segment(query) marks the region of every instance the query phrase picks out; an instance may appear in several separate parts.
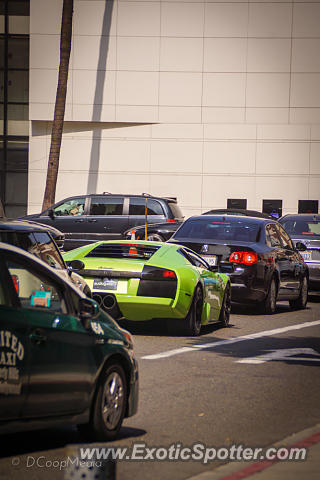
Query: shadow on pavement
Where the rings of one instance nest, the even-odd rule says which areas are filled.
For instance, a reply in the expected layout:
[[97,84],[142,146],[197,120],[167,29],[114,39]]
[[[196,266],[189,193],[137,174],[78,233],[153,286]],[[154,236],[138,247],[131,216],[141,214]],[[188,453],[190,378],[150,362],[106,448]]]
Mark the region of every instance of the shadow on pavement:
[[[73,444],[79,445],[84,444],[96,444],[97,442],[88,441],[82,436],[81,436],[76,427],[60,428],[19,432],[0,436],[1,446],[1,458],[33,453],[41,451],[46,451],[60,449]],[[116,441],[127,438],[129,439],[142,436],[146,434],[146,430],[131,428],[123,426],[120,431],[116,440],[112,442],[105,443],[106,446],[113,444]]]

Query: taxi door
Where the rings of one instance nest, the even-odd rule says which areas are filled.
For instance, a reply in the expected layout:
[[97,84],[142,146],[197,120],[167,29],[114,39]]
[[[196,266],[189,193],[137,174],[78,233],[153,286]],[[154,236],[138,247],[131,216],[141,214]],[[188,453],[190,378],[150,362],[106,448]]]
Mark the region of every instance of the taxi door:
[[3,258],[0,255],[0,420],[8,420],[19,419],[27,395],[29,362],[28,333],[28,328],[24,316],[15,303],[14,298],[14,282],[17,280],[15,276],[12,281],[4,264]]
[[87,333],[79,320],[69,309],[66,285],[50,275],[47,269],[35,262],[23,260],[16,256],[7,258],[5,262],[12,278],[16,278],[18,298],[20,305],[20,314],[27,326],[26,334],[29,347],[29,378],[27,394],[22,412],[23,418],[78,413],[82,411],[87,407],[91,390],[95,367],[93,356],[95,337]]

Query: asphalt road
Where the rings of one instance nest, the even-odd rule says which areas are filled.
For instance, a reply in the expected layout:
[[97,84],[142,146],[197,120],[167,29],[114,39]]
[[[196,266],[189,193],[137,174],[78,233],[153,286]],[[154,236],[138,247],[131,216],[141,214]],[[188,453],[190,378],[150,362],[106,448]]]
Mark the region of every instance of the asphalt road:
[[[269,316],[260,315],[254,309],[246,307],[233,308],[230,327],[222,329],[215,327],[206,328],[198,338],[167,336],[166,331],[153,328],[135,329],[133,333],[136,353],[140,369],[140,401],[138,415],[125,420],[120,437],[112,446],[131,446],[144,443],[149,447],[169,447],[173,444],[180,444],[180,448],[202,443],[209,447],[226,447],[234,444],[252,447],[265,447],[306,428],[313,426],[320,421],[320,383],[319,379],[320,355],[320,297],[311,297],[307,310],[299,311],[290,311],[287,302],[279,303],[276,315]],[[11,435],[1,438],[0,479],[63,479],[65,472],[51,465],[50,461],[63,459],[66,445],[85,445],[75,429],[57,429]],[[185,479],[220,465],[217,460],[203,466],[199,461],[139,461],[117,462],[117,480],[130,480],[137,477],[146,480],[176,480]],[[48,466],[27,466],[41,458],[41,465],[48,461]],[[94,444],[100,447],[110,447],[110,444]]]

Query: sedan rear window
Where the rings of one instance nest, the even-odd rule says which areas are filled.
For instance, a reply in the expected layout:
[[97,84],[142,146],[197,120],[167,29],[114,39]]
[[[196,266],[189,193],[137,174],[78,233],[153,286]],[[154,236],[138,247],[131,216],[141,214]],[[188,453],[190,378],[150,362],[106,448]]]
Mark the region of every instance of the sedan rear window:
[[241,220],[236,221],[226,218],[225,219],[217,218],[218,219],[202,220],[198,219],[187,221],[181,226],[174,236],[175,239],[195,238],[202,240],[215,240],[255,242],[258,240],[260,225],[256,223],[247,223]]
[[116,258],[120,259],[124,258],[129,259],[143,259],[147,260],[162,246],[154,246],[139,244],[101,244],[96,247],[87,254],[86,257],[105,258]]

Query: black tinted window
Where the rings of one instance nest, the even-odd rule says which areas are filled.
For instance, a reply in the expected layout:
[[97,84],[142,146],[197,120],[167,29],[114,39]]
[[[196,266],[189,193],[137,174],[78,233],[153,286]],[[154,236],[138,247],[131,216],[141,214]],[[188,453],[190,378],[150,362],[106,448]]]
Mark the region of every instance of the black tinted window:
[[127,243],[127,244],[121,243],[123,244],[104,244],[102,243],[86,254],[86,257],[103,258],[113,258],[144,259],[150,259],[155,252],[161,247],[159,246]]
[[113,198],[107,197],[93,197],[91,200],[90,215],[96,216],[105,215],[122,215],[123,211],[123,199],[119,197],[120,198],[111,197]]
[[214,239],[219,240],[234,241],[257,242],[260,227],[259,224],[247,223],[241,220],[221,219],[220,218],[208,220],[196,219],[185,222],[176,233],[174,236],[175,239],[190,238],[195,238],[203,240],[207,239],[208,240]]
[[266,244],[270,247],[281,247],[281,244],[280,239],[277,232],[276,226],[274,224],[270,224],[266,226]]
[[184,217],[180,208],[177,204],[177,203],[172,202],[168,202],[169,207],[175,219],[182,220],[183,220]]
[[277,225],[278,232],[282,243],[285,248],[288,248],[293,249],[293,245],[291,239],[289,235],[281,225],[279,225],[281,224]]
[[150,215],[164,215],[161,205],[158,201],[151,199],[147,199],[147,203],[145,198],[131,198],[130,201],[129,211],[129,215],[145,215],[145,211],[147,206],[147,214]]
[[312,218],[308,217],[290,217],[281,222],[288,233],[292,235],[296,234],[299,235],[320,235],[320,216]]
[[57,248],[48,234],[44,232],[17,232],[9,231],[11,232],[0,231],[0,240],[6,243],[16,246],[33,254],[51,266],[55,268],[61,269],[65,268],[62,258]]
[[32,253],[36,242],[34,237],[32,233],[28,232],[1,231],[0,232],[0,241],[16,246]]
[[34,237],[36,241],[36,245],[33,252],[31,252],[35,254],[41,259],[52,267],[59,269],[64,269],[65,267],[62,258],[58,249],[48,234],[44,232],[34,232]]

